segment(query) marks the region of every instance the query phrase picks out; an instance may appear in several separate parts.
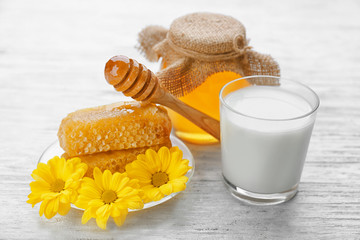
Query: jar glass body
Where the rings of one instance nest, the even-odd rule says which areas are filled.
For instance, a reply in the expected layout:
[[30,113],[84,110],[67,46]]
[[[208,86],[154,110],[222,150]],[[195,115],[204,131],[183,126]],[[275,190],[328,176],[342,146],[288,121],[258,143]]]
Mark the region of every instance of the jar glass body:
[[[211,75],[199,86],[190,93],[182,97],[178,98],[185,103],[206,114],[218,120],[220,119],[219,110],[219,93],[222,87],[227,83],[242,76],[234,72],[228,71],[220,72]],[[174,131],[175,135],[184,140],[192,143],[199,144],[208,144],[217,143],[218,141],[213,137],[179,114],[175,112],[168,108],[169,115],[172,121]]]

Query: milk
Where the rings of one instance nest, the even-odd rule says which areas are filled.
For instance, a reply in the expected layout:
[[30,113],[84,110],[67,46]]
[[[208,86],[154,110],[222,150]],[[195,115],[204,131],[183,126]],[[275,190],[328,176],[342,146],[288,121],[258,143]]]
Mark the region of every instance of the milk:
[[227,181],[239,188],[251,192],[264,194],[285,192],[297,186],[300,179],[315,118],[315,114],[309,115],[312,109],[310,104],[302,97],[281,88],[268,86],[250,86],[228,94],[223,100],[227,106],[221,105],[221,137],[223,174]]

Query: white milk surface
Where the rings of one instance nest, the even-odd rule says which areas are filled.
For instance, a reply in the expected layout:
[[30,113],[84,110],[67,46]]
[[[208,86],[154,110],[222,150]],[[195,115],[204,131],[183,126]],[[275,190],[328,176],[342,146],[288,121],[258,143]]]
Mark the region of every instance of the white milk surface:
[[221,128],[222,160],[224,177],[234,185],[248,191],[258,193],[278,193],[290,190],[299,183],[315,118],[310,116],[298,119],[294,119],[311,112],[311,105],[301,97],[276,87],[262,86],[252,86],[231,93],[225,97],[225,101],[235,112],[223,106],[221,108]]

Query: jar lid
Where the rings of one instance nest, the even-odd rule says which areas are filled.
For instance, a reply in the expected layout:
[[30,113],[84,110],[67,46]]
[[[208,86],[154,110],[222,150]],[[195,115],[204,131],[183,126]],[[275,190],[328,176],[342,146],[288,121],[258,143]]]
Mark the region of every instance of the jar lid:
[[276,61],[269,55],[259,53],[253,50],[248,44],[245,28],[239,21],[232,17],[214,13],[193,13],[178,18],[173,21],[169,30],[158,26],[148,26],[139,33],[139,50],[144,53],[147,58],[152,61],[156,61],[162,58],[163,65],[161,70],[156,74],[160,81],[161,85],[177,97],[181,97],[191,92],[205,81],[208,76],[218,72],[229,71],[234,72],[242,76],[259,75],[267,75],[280,76],[280,69]]
[[224,15],[212,13],[193,13],[178,18],[173,21],[170,27],[167,37],[172,44],[179,48],[199,53],[212,55],[228,53],[234,51],[234,40],[240,36],[244,41],[246,38],[245,27],[237,20],[232,17]]

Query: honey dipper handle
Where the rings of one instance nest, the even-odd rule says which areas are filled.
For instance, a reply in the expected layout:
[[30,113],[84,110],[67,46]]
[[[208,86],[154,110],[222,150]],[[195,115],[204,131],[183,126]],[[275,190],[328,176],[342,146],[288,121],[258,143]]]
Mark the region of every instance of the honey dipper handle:
[[163,105],[171,109],[180,114],[208,133],[214,137],[218,140],[220,140],[220,125],[219,121],[203,113],[184,103],[175,97],[165,90],[159,87],[157,94],[153,97],[152,97],[150,101]]

